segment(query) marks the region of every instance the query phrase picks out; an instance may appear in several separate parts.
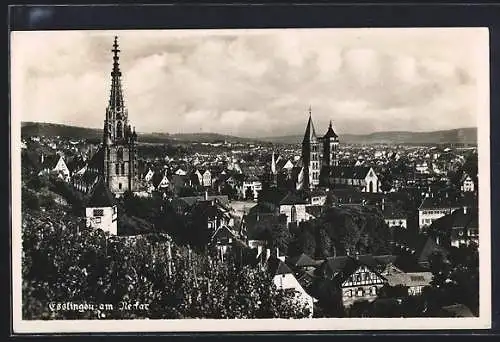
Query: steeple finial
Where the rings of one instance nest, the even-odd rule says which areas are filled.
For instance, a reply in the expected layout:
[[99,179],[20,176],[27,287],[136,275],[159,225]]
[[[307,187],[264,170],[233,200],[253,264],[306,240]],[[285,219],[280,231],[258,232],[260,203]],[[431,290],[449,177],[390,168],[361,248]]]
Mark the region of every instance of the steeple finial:
[[119,55],[118,55],[120,51],[118,48],[119,47],[118,42],[118,38],[116,35],[114,38],[113,50],[112,48],[111,52],[113,52],[113,61],[114,59],[113,67],[112,76],[121,76],[121,73],[119,69]]
[[310,104],[309,109],[309,116],[313,115],[312,114],[312,109]]
[[330,128],[332,128],[332,121],[330,118],[329,127]]

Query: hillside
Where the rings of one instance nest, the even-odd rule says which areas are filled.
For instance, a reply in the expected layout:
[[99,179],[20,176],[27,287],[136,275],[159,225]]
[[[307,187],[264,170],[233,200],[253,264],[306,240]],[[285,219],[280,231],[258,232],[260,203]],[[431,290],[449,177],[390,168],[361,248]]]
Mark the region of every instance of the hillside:
[[[477,144],[477,128],[459,128],[459,129],[425,132],[380,132],[364,135],[347,134],[338,136],[341,142],[353,144],[457,144]],[[264,138],[261,140],[277,143],[300,144],[304,136],[300,135],[287,135],[289,136],[272,137]]]
[[81,139],[102,139],[103,129],[87,128],[73,126],[57,124],[48,123],[28,122],[21,122],[21,137],[36,136],[58,136],[70,138]]
[[[477,144],[477,128],[460,128],[458,129],[446,130],[427,132],[380,132],[364,135],[358,135],[348,134],[339,136],[340,142],[351,144],[466,144]],[[166,143],[175,141],[182,142],[221,142],[225,141],[233,143],[238,142],[267,142],[285,144],[298,144],[302,142],[303,135],[294,135],[260,138],[246,138],[220,134],[216,133],[178,133],[174,134],[164,133],[138,133],[140,142],[153,143]],[[102,138],[102,129],[88,128],[50,123],[22,122],[22,136],[58,136],[79,139],[91,139],[93,140]]]
[[[83,139],[98,140],[102,139],[103,130],[94,128],[86,128],[74,126],[49,123],[27,122],[22,122],[21,134],[23,137],[34,136],[57,136],[78,139]],[[177,134],[161,133],[138,133],[139,142],[152,143],[166,143],[175,141],[184,142],[245,142],[250,142],[257,141],[257,139],[244,138],[214,133],[181,133]]]

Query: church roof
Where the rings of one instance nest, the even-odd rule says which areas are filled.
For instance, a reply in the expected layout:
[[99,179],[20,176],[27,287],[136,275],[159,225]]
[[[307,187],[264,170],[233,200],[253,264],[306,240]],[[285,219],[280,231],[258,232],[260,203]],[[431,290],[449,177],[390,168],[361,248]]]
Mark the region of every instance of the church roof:
[[89,198],[87,202],[87,207],[109,207],[114,206],[116,202],[114,196],[109,189],[105,182],[101,178],[92,191]]
[[337,166],[331,168],[331,176],[336,178],[351,179],[361,179],[361,180],[365,179],[367,175],[371,168],[370,167],[354,166]]
[[317,138],[311,115],[309,115],[309,119],[307,124],[305,133],[304,135],[303,144],[317,141]]
[[329,127],[326,133],[323,138],[330,138],[337,139],[338,137],[338,136],[334,131],[332,127],[332,122],[330,121]]

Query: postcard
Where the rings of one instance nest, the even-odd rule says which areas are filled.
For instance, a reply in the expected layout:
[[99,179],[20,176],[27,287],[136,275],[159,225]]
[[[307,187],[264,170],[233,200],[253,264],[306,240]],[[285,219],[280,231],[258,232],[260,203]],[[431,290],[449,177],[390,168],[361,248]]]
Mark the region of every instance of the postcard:
[[491,327],[489,92],[489,33],[487,28],[335,28],[329,29],[11,31],[12,263],[12,300],[14,333],[22,333],[385,330],[428,329],[486,329]]

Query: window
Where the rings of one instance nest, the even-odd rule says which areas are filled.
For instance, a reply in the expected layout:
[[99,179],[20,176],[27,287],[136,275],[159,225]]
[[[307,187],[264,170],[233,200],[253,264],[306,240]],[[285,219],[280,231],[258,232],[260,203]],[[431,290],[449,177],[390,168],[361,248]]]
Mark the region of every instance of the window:
[[119,160],[123,160],[123,148],[120,147],[117,151],[117,159]]
[[377,293],[377,289],[374,285],[372,288],[371,286],[370,294],[372,295],[376,295]]
[[115,167],[115,174],[118,175],[119,175],[119,170],[120,172],[119,165],[120,164],[116,164]]
[[101,217],[98,217],[94,218],[94,223],[100,224],[101,222]]
[[117,131],[116,136],[118,139],[122,138],[122,124],[120,120],[117,124]]
[[352,291],[351,290],[347,290],[346,292],[346,296],[348,297],[352,297]]
[[119,183],[119,188],[121,191],[122,187],[122,183]]
[[121,164],[121,174],[124,175],[125,173],[125,164]]
[[364,292],[362,288],[358,288],[357,293],[356,291],[356,296],[358,297],[362,297],[364,296]]
[[291,222],[296,222],[297,220],[297,215],[296,208],[297,207],[293,206],[291,208]]
[[96,217],[100,217],[104,215],[104,210],[102,209],[94,209],[93,212],[93,216]]

